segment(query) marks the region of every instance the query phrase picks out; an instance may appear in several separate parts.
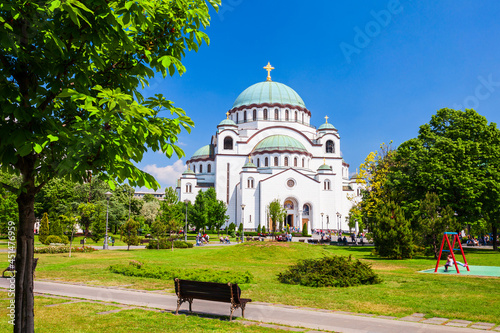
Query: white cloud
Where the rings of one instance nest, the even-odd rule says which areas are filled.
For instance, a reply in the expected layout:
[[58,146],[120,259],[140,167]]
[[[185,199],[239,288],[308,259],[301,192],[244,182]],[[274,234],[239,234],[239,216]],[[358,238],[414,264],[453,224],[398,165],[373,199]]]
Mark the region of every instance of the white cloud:
[[168,165],[164,167],[159,167],[155,164],[150,165],[146,165],[143,169],[144,171],[149,173],[154,176],[163,187],[176,186],[176,181],[187,168],[185,164],[184,164],[182,160],[178,160],[172,165]]

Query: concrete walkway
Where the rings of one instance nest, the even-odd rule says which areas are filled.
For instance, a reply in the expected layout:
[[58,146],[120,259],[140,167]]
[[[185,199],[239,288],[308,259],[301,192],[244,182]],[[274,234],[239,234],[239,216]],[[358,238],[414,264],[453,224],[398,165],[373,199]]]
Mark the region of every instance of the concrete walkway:
[[[488,323],[472,323],[467,321],[451,320],[444,318],[434,318],[426,319],[423,314],[416,314],[400,319],[382,316],[377,317],[367,314],[354,314],[343,312],[272,304],[257,302],[248,303],[245,313],[246,319],[261,323],[239,321],[245,324],[256,324],[262,326],[281,328],[288,328],[278,325],[297,326],[304,329],[289,328],[290,330],[299,331],[324,330],[328,331],[352,333],[416,333],[431,332],[454,333],[479,333],[478,329],[496,331],[500,332],[500,326]],[[138,306],[169,311],[175,311],[177,298],[175,295],[154,291],[144,291],[113,287],[92,287],[81,284],[60,283],[45,281],[35,281],[35,293],[86,299],[95,301],[114,302],[131,306]],[[194,300],[192,309],[195,313],[219,316],[229,316],[229,304],[198,300]],[[9,279],[0,279],[0,288],[8,288]],[[188,308],[188,304],[183,304],[180,309],[186,311]],[[241,315],[240,310],[235,310],[235,316]]]

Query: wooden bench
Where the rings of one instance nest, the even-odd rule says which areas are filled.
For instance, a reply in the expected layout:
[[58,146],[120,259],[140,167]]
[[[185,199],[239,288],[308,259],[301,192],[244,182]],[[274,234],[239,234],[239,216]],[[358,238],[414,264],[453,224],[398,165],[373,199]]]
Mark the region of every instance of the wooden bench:
[[237,284],[227,283],[228,284],[221,283],[205,282],[186,280],[175,278],[175,291],[178,297],[176,313],[177,315],[182,302],[189,302],[189,312],[192,312],[192,305],[193,299],[198,299],[221,302],[229,303],[231,304],[230,321],[232,320],[232,316],[235,309],[240,308],[242,309],[242,316],[244,319],[244,312],[246,303],[251,302],[251,299],[240,298],[241,294],[241,290]]
[[[15,262],[15,261],[5,269],[2,273],[2,277],[4,278],[6,277],[5,274],[7,272],[14,272],[16,271]],[[35,271],[37,264],[39,258],[34,258],[32,266],[33,276],[34,278],[35,276]]]

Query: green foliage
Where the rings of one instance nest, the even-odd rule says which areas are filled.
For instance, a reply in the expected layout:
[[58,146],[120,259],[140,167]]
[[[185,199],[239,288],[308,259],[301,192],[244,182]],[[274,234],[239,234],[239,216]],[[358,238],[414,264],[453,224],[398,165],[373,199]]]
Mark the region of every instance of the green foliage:
[[40,224],[39,235],[39,241],[43,244],[47,243],[46,242],[46,240],[50,233],[49,229],[49,225],[48,214],[46,213],[44,213]]
[[53,218],[50,227],[49,234],[61,237],[63,234],[63,233],[59,218]]
[[62,244],[62,240],[61,237],[53,235],[49,235],[45,240],[46,241],[42,244],[50,245],[48,244]]
[[240,223],[238,227],[238,231],[239,235],[242,235],[243,229],[243,223]]
[[213,230],[217,230],[218,236],[221,227],[230,216],[226,215],[227,207],[224,201],[216,199],[216,193],[214,188],[209,188],[205,193],[205,197],[207,213],[207,227]]
[[283,222],[286,217],[287,212],[280,202],[279,199],[275,199],[267,206],[267,210],[270,218],[272,222],[272,224],[270,227],[270,231],[277,231],[275,230],[281,231]]
[[371,268],[371,265],[363,263],[356,259],[354,260],[349,256],[333,256],[316,259],[308,259],[299,261],[297,264],[291,266],[284,272],[278,274],[278,281],[283,283],[313,287],[345,287],[380,283],[381,279],[375,273]]
[[151,201],[146,201],[143,205],[141,209],[141,214],[144,218],[146,223],[150,224],[155,220],[158,215],[160,211],[160,202],[156,199],[155,199]]
[[92,232],[91,235],[91,239],[96,243],[98,243],[101,239],[105,237],[106,231],[106,215],[105,210],[106,208],[101,205],[97,205],[92,219],[92,223],[91,228]]
[[142,199],[145,203],[154,202],[159,200],[152,195],[153,194],[148,193],[144,195]]
[[[0,185],[0,234],[6,235],[8,232],[8,222],[11,221],[15,222],[15,225],[18,225],[18,212],[16,198],[17,198],[16,194],[9,190],[8,190]],[[20,181],[19,177],[13,176],[0,171],[0,182],[2,182],[13,186],[19,183]]]
[[[34,253],[42,253],[51,254],[64,253],[68,253],[70,252],[70,248],[67,246],[47,246],[49,247],[36,248],[34,249]],[[73,247],[71,250],[72,252],[87,253],[97,251],[97,250],[92,247]]]
[[207,269],[199,269],[201,268],[191,269],[171,268],[163,266],[155,266],[134,262],[127,265],[119,264],[110,266],[109,268],[111,272],[128,276],[143,277],[166,280],[171,280],[176,278],[206,282],[227,283],[236,283],[241,284],[248,283],[252,283],[254,279],[252,274],[248,271],[242,272]]
[[302,230],[302,234],[300,234],[304,237],[307,237],[308,234],[307,233],[308,229],[307,231],[307,223],[304,223],[303,226]]
[[203,191],[199,191],[195,198],[194,204],[189,206],[189,212],[188,216],[189,224],[195,226],[197,232],[207,227],[207,217],[206,202]]
[[398,205],[391,201],[388,204],[382,205],[376,217],[377,222],[374,229],[374,238],[375,248],[378,254],[384,257],[395,259],[411,258],[413,247],[412,235],[409,222],[405,218],[401,209]]
[[[147,245],[147,249],[168,249],[172,248],[172,242],[168,241],[166,238],[162,238],[158,241],[159,240],[150,240],[149,244]],[[174,242],[173,240],[173,248],[191,248],[193,247],[193,243],[191,243],[179,240],[175,240]]]
[[265,234],[266,232],[266,227],[264,226],[262,226],[262,233]]
[[137,233],[138,233],[139,223],[133,220],[134,219],[130,219],[120,227],[120,232],[122,239],[128,246],[127,250],[129,250],[131,245],[139,245],[140,241],[140,240]]
[[257,233],[261,233],[261,229],[262,231],[261,226],[260,224],[259,224],[257,228]]

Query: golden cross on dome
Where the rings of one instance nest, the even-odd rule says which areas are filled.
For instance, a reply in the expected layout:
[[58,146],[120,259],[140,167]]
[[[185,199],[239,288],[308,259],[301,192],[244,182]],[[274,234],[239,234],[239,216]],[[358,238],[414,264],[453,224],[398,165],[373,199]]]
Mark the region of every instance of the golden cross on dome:
[[324,165],[326,165],[326,158],[324,158]]
[[229,119],[229,115],[230,115],[229,111],[226,113],[227,119]]
[[263,67],[268,73],[267,77],[267,81],[271,81],[271,78],[270,73],[272,69],[273,71],[274,67],[271,66],[269,61],[268,64],[264,67]]
[[329,117],[327,116],[325,116],[325,123],[329,123],[328,122]]
[[250,164],[251,160],[251,155],[249,155],[248,157],[248,161]]

